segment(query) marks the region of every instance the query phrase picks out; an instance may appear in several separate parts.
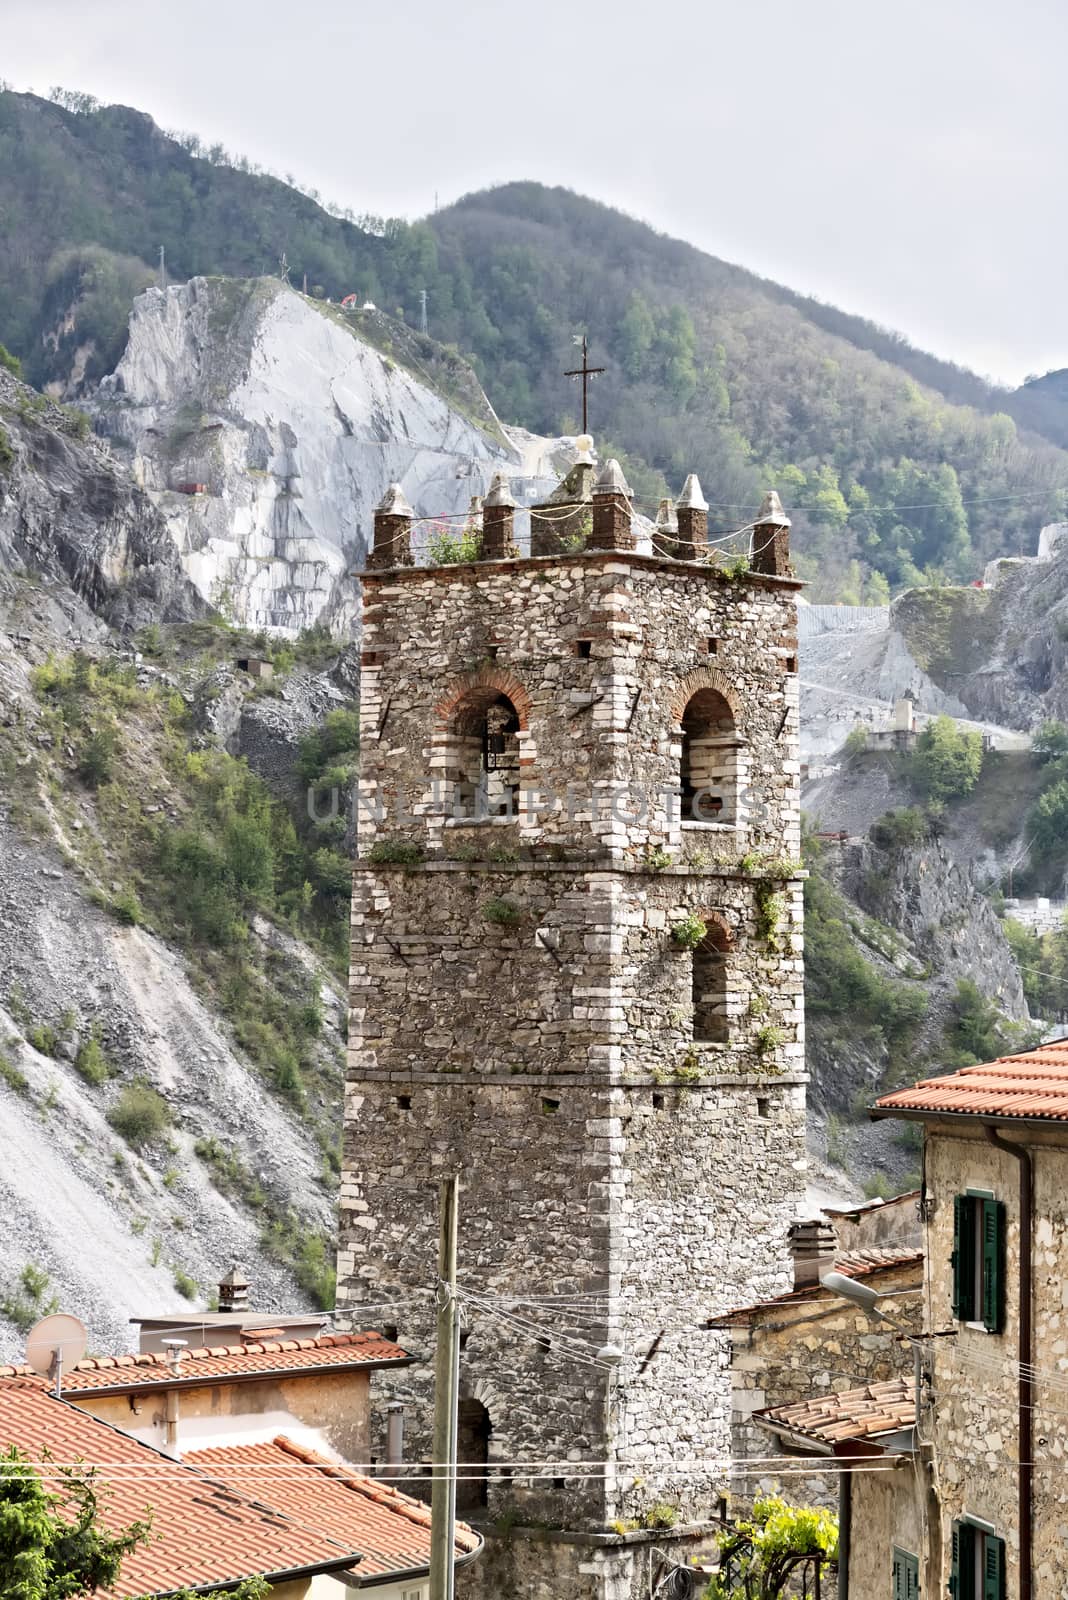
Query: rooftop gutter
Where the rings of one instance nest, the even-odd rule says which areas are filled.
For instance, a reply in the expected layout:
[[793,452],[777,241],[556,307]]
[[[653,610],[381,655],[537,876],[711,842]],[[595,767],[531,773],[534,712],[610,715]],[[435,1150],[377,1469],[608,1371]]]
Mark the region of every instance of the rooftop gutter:
[[873,1106],[868,1108],[869,1119],[873,1121],[894,1118],[916,1121],[948,1121],[958,1123],[967,1123],[977,1127],[988,1125],[1061,1128],[1068,1132],[1068,1116],[1003,1114],[989,1111],[953,1111],[946,1109],[917,1108],[904,1106],[883,1108]]
[[209,1595],[227,1592],[236,1588],[251,1578],[263,1578],[271,1585],[292,1581],[326,1572],[336,1572],[355,1567],[365,1556],[358,1551],[346,1555],[274,1572],[251,1573],[191,1586],[185,1585],[173,1589],[150,1591],[144,1600],[167,1600],[171,1597],[188,1593]]
[[[340,1580],[347,1588],[370,1589],[380,1586],[400,1582],[418,1582],[429,1577],[429,1563],[402,1569],[390,1569],[388,1572],[361,1577],[359,1573],[340,1573]],[[466,1551],[454,1557],[454,1567],[458,1568],[464,1566],[481,1554],[485,1542],[482,1536],[472,1529],[479,1541],[478,1545],[473,1551]]]
[[148,1378],[131,1378],[100,1384],[78,1386],[77,1373],[73,1370],[64,1375],[64,1397],[75,1403],[97,1396],[101,1397],[205,1388],[307,1376],[322,1376],[334,1373],[350,1374],[355,1371],[402,1367],[413,1364],[417,1358],[406,1354],[403,1358],[389,1358],[297,1367],[267,1368],[252,1372],[200,1374],[189,1368],[184,1368],[182,1378],[161,1375]]

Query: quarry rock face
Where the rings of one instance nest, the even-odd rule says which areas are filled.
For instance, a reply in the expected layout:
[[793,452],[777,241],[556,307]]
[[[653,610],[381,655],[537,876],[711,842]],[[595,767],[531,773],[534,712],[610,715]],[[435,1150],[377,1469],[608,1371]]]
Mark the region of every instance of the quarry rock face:
[[149,289],[134,302],[127,352],[98,395],[97,424],[131,460],[133,475],[157,504],[188,574],[203,597],[242,624],[293,633],[321,619],[342,629],[356,617],[355,586],[348,576],[363,563],[374,507],[390,483],[399,482],[419,517],[460,517],[500,470],[517,478],[517,497],[528,502],[554,485],[550,442],[504,432],[467,369],[457,361],[458,386],[466,374],[463,413],[415,370],[423,356],[418,338],[377,312],[353,313],[300,295],[278,280],[197,279],[167,290]]
[[40,396],[5,371],[0,375],[0,574],[28,571],[68,589],[104,621],[127,630],[150,620],[176,621],[202,614],[204,605],[185,575],[164,524],[149,498],[135,487],[104,446],[85,431],[83,419]]

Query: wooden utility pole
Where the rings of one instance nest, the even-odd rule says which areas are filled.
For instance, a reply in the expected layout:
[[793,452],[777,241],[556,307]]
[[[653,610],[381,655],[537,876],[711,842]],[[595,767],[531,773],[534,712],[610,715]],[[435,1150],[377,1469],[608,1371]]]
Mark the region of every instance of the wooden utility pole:
[[440,1183],[440,1226],[438,1268],[431,1520],[430,1600],[454,1600],[459,1328],[457,1289],[457,1249],[459,1178],[455,1174]]

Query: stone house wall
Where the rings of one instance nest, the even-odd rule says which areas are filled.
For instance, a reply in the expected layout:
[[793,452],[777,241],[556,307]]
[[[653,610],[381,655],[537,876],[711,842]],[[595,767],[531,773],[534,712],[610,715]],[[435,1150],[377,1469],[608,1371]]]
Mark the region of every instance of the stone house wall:
[[[1019,1163],[987,1141],[980,1123],[960,1122],[927,1126],[925,1167],[928,1198],[925,1322],[931,1337],[927,1360],[931,1396],[924,1408],[921,1435],[936,1462],[942,1526],[931,1553],[942,1592],[948,1581],[952,1522],[968,1517],[989,1524],[1005,1542],[1007,1595],[1019,1594],[1017,1378],[1020,1244]],[[1057,1130],[1003,1127],[1007,1139],[1025,1145],[1034,1161],[1034,1364],[1039,1371],[1034,1398],[1034,1564],[1036,1597],[1062,1593],[1065,1581],[1064,1531],[1068,1510],[1068,1483],[1062,1465],[1068,1454],[1068,1414],[1060,1389],[1068,1368],[1068,1150]],[[1006,1207],[1005,1314],[1003,1333],[991,1334],[979,1325],[958,1323],[952,1317],[953,1200],[969,1190],[986,1192]],[[909,1545],[909,1497],[898,1493],[894,1479],[871,1478],[854,1500],[854,1510],[878,1528],[888,1523],[891,1543],[916,1550],[927,1560],[926,1543]],[[855,1587],[857,1600],[878,1600],[885,1592],[885,1569],[880,1567]]]
[[[920,1596],[929,1594],[923,1560],[925,1544],[925,1498],[924,1467],[905,1456],[894,1470],[885,1470],[885,1463],[875,1459],[869,1467],[861,1467],[851,1474],[852,1529],[848,1578],[849,1600],[889,1600],[893,1593],[893,1554],[895,1547],[920,1559]],[[942,1588],[934,1592],[938,1597],[947,1592]]]
[[[731,1455],[737,1461],[764,1461],[778,1455],[794,1469],[801,1461],[796,1452],[787,1452],[776,1436],[754,1419],[754,1412],[848,1390],[913,1371],[912,1351],[889,1327],[824,1290],[809,1300],[771,1305],[751,1312],[746,1325],[730,1329],[732,1394]],[[884,1295],[899,1289],[909,1292],[887,1300],[883,1310],[920,1331],[922,1318],[922,1265],[916,1263],[865,1274],[864,1283]],[[821,1472],[819,1458],[811,1459],[811,1476],[789,1478],[786,1493],[799,1501],[836,1508],[838,1500],[837,1474]],[[782,1482],[770,1464],[763,1477],[738,1477],[733,1484],[734,1509],[749,1506],[754,1498]]]
[[[1019,1275],[1019,1166],[1015,1159],[989,1144],[979,1128],[931,1129],[927,1141],[927,1176],[933,1204],[928,1230],[930,1254],[930,1328],[957,1327],[956,1338],[933,1340],[936,1407],[934,1429],[942,1487],[946,1540],[953,1520],[967,1514],[989,1521],[1006,1541],[1008,1593],[1016,1593],[1018,1558],[1017,1474],[1013,1464],[1018,1452],[1018,1396],[1015,1368],[1018,1353]],[[1053,1130],[1003,1130],[1011,1141],[1025,1143],[1034,1161],[1034,1364],[1042,1372],[1068,1374],[1068,1295],[1068,1149]],[[952,1277],[953,1197],[970,1189],[989,1191],[1006,1206],[1005,1332],[995,1336],[978,1327],[953,1323],[950,1304]],[[1065,1581],[1064,1529],[1068,1505],[1068,1484],[1061,1466],[1068,1452],[1068,1418],[1062,1392],[1063,1378],[1051,1384],[1039,1378],[1034,1397],[1034,1554],[1036,1595],[1059,1592]]]

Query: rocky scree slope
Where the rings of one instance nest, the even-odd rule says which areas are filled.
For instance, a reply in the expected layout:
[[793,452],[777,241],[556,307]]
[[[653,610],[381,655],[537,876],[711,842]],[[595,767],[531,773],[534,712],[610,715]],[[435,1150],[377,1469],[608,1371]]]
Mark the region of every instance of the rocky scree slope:
[[472,496],[484,494],[495,471],[508,472],[519,500],[536,498],[556,485],[552,441],[513,440],[502,430],[470,370],[457,358],[376,311],[351,312],[299,294],[276,279],[238,280],[196,278],[178,288],[148,290],[134,302],[127,347],[115,373],[103,381],[93,405],[97,421],[158,509],[186,571],[203,597],[243,624],[294,634],[320,620],[339,630],[356,621],[355,588],[348,576],[366,557],[375,507],[389,484],[398,481],[420,517],[455,517],[467,511]]
[[[0,1188],[6,1224],[0,1239],[0,1355],[18,1355],[25,1325],[56,1303],[87,1320],[93,1350],[127,1348],[130,1315],[203,1308],[232,1259],[246,1263],[256,1306],[276,1310],[329,1301],[341,1069],[346,1016],[340,969],[311,924],[248,901],[239,955],[198,943],[150,869],[165,838],[205,830],[207,778],[242,793],[281,829],[284,809],[247,772],[241,756],[288,800],[296,798],[295,768],[303,741],[351,703],[356,665],[323,638],[303,662],[283,661],[271,694],[234,667],[233,656],[271,648],[198,618],[206,607],[184,575],[169,535],[152,505],[70,415],[0,373],[4,458],[0,470],[0,1115],[5,1133]],[[285,1087],[253,1024],[257,1016],[303,1039]]]

